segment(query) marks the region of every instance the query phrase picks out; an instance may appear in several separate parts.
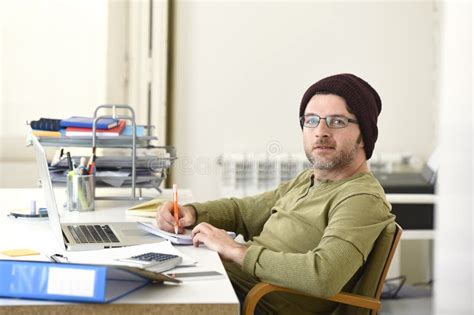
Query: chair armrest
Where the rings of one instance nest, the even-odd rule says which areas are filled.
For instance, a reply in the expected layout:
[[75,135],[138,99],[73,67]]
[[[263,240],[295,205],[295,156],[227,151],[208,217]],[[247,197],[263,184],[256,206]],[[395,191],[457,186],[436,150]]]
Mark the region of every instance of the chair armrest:
[[381,305],[381,301],[377,299],[365,296],[345,292],[341,292],[331,297],[323,298],[324,299],[331,301],[350,305],[370,309],[376,311],[380,309]]
[[[278,291],[283,292],[314,297],[314,296],[291,289],[266,283],[260,282],[251,289],[247,295],[244,304],[244,309],[243,311],[245,315],[253,315],[256,306],[259,300],[265,295],[269,293]],[[325,298],[320,298],[322,299],[354,306],[366,308],[374,310],[379,310],[381,306],[381,301],[374,298],[343,292],[341,292],[331,297]]]

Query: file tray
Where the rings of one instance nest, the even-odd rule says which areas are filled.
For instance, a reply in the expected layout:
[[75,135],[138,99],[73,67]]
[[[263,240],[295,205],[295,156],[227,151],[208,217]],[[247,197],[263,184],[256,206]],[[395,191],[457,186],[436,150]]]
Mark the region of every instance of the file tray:
[[[162,153],[161,156],[136,156],[136,169],[148,169],[152,170],[157,169],[165,169],[170,168],[174,157],[170,156],[170,153]],[[95,161],[96,163],[96,168],[99,169],[105,168],[106,169],[132,169],[132,158],[129,156],[97,156]],[[63,158],[52,166],[54,167],[67,169],[68,167],[67,158]],[[76,162],[76,165],[80,160],[82,156],[72,156],[72,160]]]
[[[146,153],[150,155],[137,156],[135,162],[136,167],[135,174],[135,184],[140,188],[154,188],[160,191],[159,186],[166,177],[167,171],[171,166],[173,161],[176,157],[171,155],[175,152],[167,147],[151,147]],[[132,186],[133,159],[130,156],[116,155],[114,156],[97,156],[96,161],[96,166],[95,187],[119,187],[123,188]],[[49,168],[53,184],[61,186],[66,183],[68,168],[67,160],[65,156],[57,161],[53,160]],[[72,161],[78,164],[82,156],[72,156]],[[159,151],[151,155],[152,149],[159,149]]]
[[49,300],[96,303],[108,303],[118,299],[151,283],[173,282],[177,284],[181,281],[162,274],[138,268],[121,266],[79,264],[13,260],[0,260],[0,296],[12,298]]
[[[141,188],[155,188],[161,193],[160,185],[166,176],[167,172],[176,156],[175,148],[171,146],[155,146],[152,142],[157,141],[158,137],[152,136],[153,126],[146,126],[138,132],[133,108],[127,105],[100,105],[94,111],[91,136],[77,137],[36,137],[41,145],[45,147],[90,147],[93,155],[96,156],[96,148],[103,148],[110,149],[114,148],[127,149],[131,151],[126,157],[104,157],[102,161],[96,159],[96,187],[131,187],[129,199],[136,200],[148,199],[141,195]],[[131,129],[131,135],[97,136],[97,122],[101,119],[110,119],[125,120],[130,122],[130,126],[125,127]],[[54,163],[50,168],[53,183],[62,183],[61,175],[66,180],[64,173]],[[105,200],[123,200],[123,196],[103,196],[99,198]],[[147,154],[157,149],[165,150],[165,155]],[[99,111],[111,110],[112,114],[100,115]],[[115,110],[122,110],[128,113],[124,115],[117,114]],[[146,152],[142,157],[137,154],[138,149]],[[143,133],[147,128],[148,135]],[[104,165],[110,165],[109,169]],[[140,193],[137,197],[137,189]],[[30,137],[35,137],[32,133]],[[109,172],[119,172],[115,174]]]
[[[92,137],[63,137],[59,138],[49,137],[45,137],[37,136],[38,140],[43,146],[48,147],[92,147],[93,143]],[[128,148],[132,145],[133,137],[131,136],[117,136],[115,137],[96,137],[96,143],[97,147],[110,148]],[[154,136],[141,136],[136,138],[136,145],[141,147],[148,145],[150,141],[154,140],[158,140],[158,138]]]
[[[129,175],[117,176],[111,176],[95,175],[95,187],[108,187],[127,188],[132,186],[132,180]],[[135,181],[138,187],[143,188],[154,188],[158,190],[161,183],[166,177],[166,175],[164,172],[160,174],[152,174],[148,172],[148,175],[137,174]],[[50,173],[52,181],[55,187],[60,186],[65,186],[67,179],[67,170],[59,169],[54,170],[50,169]]]

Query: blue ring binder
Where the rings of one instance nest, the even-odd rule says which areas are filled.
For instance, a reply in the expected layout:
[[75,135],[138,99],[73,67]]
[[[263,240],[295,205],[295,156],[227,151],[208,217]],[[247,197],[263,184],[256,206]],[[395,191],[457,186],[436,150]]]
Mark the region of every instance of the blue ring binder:
[[167,281],[176,282],[181,281],[160,274],[129,267],[62,263],[13,260],[0,260],[0,296],[12,298],[50,300],[75,302],[108,303],[114,301],[153,282]]

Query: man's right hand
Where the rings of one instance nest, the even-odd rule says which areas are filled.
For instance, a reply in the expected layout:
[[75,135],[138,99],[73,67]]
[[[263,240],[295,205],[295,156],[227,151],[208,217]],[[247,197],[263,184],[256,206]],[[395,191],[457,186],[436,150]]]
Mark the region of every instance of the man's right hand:
[[[175,219],[173,215],[173,202],[168,201],[161,206],[158,210],[156,216],[157,226],[161,229],[170,233],[174,233],[174,228],[176,224]],[[178,232],[183,233],[185,228],[193,225],[196,221],[196,213],[195,209],[191,206],[183,206],[179,205],[179,228]]]

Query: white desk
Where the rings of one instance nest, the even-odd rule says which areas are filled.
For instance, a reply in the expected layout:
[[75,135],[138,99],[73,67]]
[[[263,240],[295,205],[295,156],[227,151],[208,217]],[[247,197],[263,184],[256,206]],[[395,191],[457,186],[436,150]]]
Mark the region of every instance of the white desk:
[[[223,273],[226,277],[210,280],[188,281],[177,285],[171,284],[151,285],[130,294],[110,304],[77,304],[46,301],[11,299],[0,299],[0,314],[23,313],[37,314],[44,313],[54,313],[89,314],[93,313],[134,314],[148,313],[189,314],[239,314],[239,302],[217,253],[203,247],[197,248],[190,246],[179,246],[179,250],[198,261],[199,265]],[[42,252],[51,252],[60,251],[60,247],[55,240],[48,221],[44,219],[17,219],[6,217],[10,210],[14,208],[24,207],[28,208],[31,199],[37,200],[38,207],[43,206],[43,192],[38,189],[0,189],[0,199],[2,203],[0,207],[0,250],[22,248],[27,248]],[[125,216],[125,209],[132,205],[140,202],[96,201],[96,211],[77,213],[64,212],[64,222],[125,221],[135,221],[137,217]],[[63,204],[64,190],[58,189],[56,195],[59,204]]]

